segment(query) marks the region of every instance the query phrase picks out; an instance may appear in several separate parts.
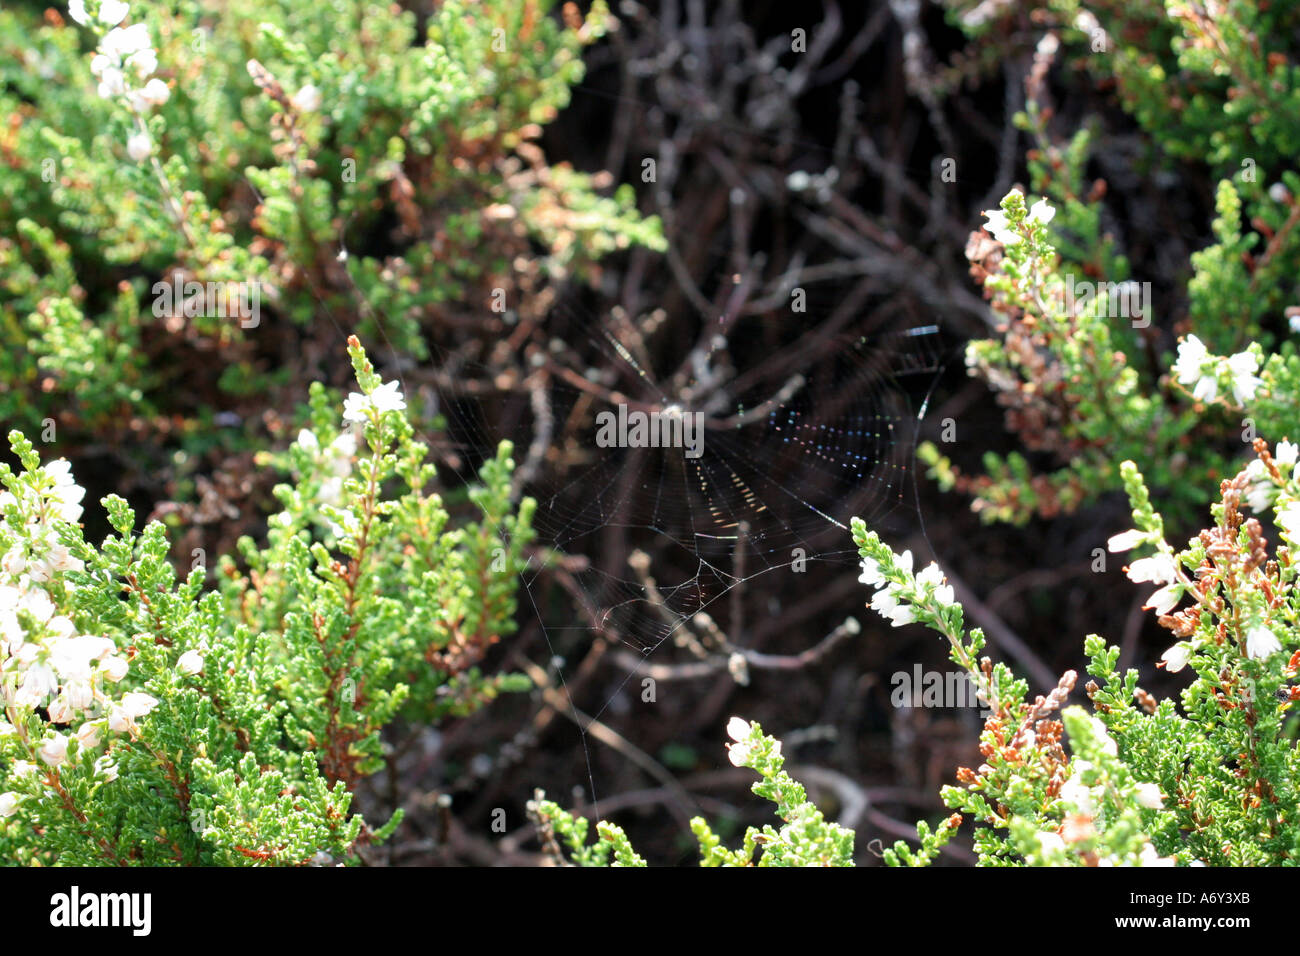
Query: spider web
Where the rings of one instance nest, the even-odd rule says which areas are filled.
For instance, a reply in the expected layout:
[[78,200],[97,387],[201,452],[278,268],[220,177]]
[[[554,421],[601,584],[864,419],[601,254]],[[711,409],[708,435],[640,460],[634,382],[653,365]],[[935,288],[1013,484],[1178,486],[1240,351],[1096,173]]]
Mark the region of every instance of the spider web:
[[[718,314],[673,322],[657,311],[634,319],[616,310],[603,314],[585,309],[579,298],[556,305],[517,351],[530,378],[494,394],[469,396],[455,383],[499,373],[502,341],[481,341],[482,354],[438,352],[445,371],[431,399],[446,429],[425,439],[438,450],[439,468],[467,482],[504,437],[515,441],[516,493],[536,498],[534,557],[520,575],[520,614],[539,629],[551,656],[551,668],[582,742],[592,806],[599,796],[588,741],[591,724],[601,719],[651,658],[667,646],[717,665],[746,648],[739,599],[779,586],[773,575],[798,574],[802,588],[812,593],[853,570],[858,560],[847,529],[852,516],[874,523],[907,503],[918,415],[912,397],[934,383],[946,348],[936,325],[911,323],[889,330],[847,302],[843,283],[808,290],[807,311],[782,308],[749,314],[741,310],[740,277],[721,279]],[[700,457],[689,457],[683,447],[599,447],[596,416],[621,405],[648,412],[700,413],[704,428]],[[568,690],[574,670],[598,641],[630,651],[638,660],[583,713]],[[493,368],[477,367],[492,353]],[[508,313],[505,328],[520,320]]]

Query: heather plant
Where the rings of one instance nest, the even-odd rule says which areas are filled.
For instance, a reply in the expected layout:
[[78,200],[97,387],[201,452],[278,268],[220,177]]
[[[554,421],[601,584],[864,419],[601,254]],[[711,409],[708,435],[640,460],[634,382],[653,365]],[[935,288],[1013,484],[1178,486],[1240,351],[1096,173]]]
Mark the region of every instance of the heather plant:
[[615,25],[602,2],[583,15],[545,0],[438,3],[427,20],[397,5],[354,0],[320,6],[288,0],[127,5],[119,0],[73,0],[65,11],[48,9],[43,23],[24,7],[0,9],[0,111],[12,120],[0,142],[6,175],[0,178],[0,318],[8,345],[0,361],[0,418],[74,456],[84,448],[113,448],[122,490],[140,482],[156,497],[188,502],[205,470],[232,470],[276,434],[264,412],[289,409],[318,378],[338,387],[319,367],[348,331],[380,342],[408,363],[455,344],[456,315],[473,310],[502,323],[542,301],[549,281],[594,278],[599,258],[616,249],[662,243],[657,221],[639,216],[630,189],[547,161],[536,141],[584,72],[580,52]]
[[[1116,671],[1120,650],[1093,634],[1085,639],[1090,707],[1067,706],[1077,675],[1069,670],[1049,694],[1026,700],[1027,685],[1003,665],[979,656],[985,643],[981,629],[966,630],[962,610],[936,564],[913,575],[910,551],[898,556],[859,521],[852,530],[863,560],[863,581],[878,588],[871,604],[898,625],[916,620],[948,640],[951,659],[970,674],[991,712],[980,738],[981,766],[957,771],[958,785],[945,787],[942,798],[956,813],[939,826],[918,825],[919,849],[900,841],[882,854],[891,865],[926,865],[966,818],[975,826],[974,845],[982,865],[1188,865],[1247,866],[1288,864],[1300,847],[1294,812],[1300,768],[1293,705],[1300,692],[1294,684],[1300,659],[1300,598],[1293,552],[1300,530],[1300,486],[1296,473],[1296,445],[1280,443],[1274,454],[1258,439],[1250,466],[1220,484],[1221,500],[1212,507],[1213,524],[1180,548],[1167,541],[1163,518],[1152,506],[1145,481],[1131,460],[1119,467],[1133,510],[1134,527],[1109,539],[1111,552],[1143,552],[1126,567],[1129,579],[1157,586],[1147,603],[1173,641],[1160,662],[1169,673],[1187,673],[1192,678],[1177,700],[1157,698],[1139,685],[1137,670]],[[1281,540],[1271,547],[1261,518],[1276,523]]]
[[[761,778],[752,785],[752,792],[775,804],[777,816],[784,822],[779,829],[769,824],[761,828],[747,827],[739,849],[729,850],[701,816],[693,818],[689,825],[698,843],[701,866],[853,866],[854,832],[824,819],[823,813],[808,799],[805,789],[785,771],[780,741],[763,733],[760,725],[735,716],[728,722],[728,758],[734,766],[753,769]],[[646,867],[646,861],[634,850],[624,830],[606,821],[596,823],[596,841],[588,843],[589,821],[567,812],[539,791],[528,807],[544,849],[558,865]]]
[[238,557],[221,558],[212,590],[200,559],[181,582],[168,561],[166,531],[158,521],[137,530],[133,510],[117,495],[102,501],[114,531],[97,547],[84,539],[79,523],[83,494],[64,459],[44,462],[20,431],[9,435],[21,472],[1,465],[3,522],[0,535],[0,851],[6,860],[29,865],[298,865],[355,861],[359,847],[384,840],[401,820],[401,811],[373,826],[351,806],[357,783],[385,766],[384,729],[401,720],[435,725],[448,716],[470,714],[500,694],[530,687],[526,678],[483,667],[487,651],[514,628],[514,582],[531,535],[532,500],[511,505],[509,444],[483,466],[470,495],[482,518],[452,528],[440,497],[428,488],[434,476],[424,445],[414,439],[397,382],[382,382],[354,337],[348,348],[358,385],[339,411],[319,388],[313,390],[311,422],[288,449],[269,458],[294,478],[274,490],[283,508],[271,517],[265,545],[241,539]]
[[[1287,43],[1298,17],[1291,5],[1223,4],[1212,15],[1196,3],[1144,3],[1097,6],[1054,0],[1036,10],[1034,64],[1026,80],[1025,106],[1014,121],[1029,137],[1029,188],[1051,212],[1036,218],[1017,189],[987,215],[988,228],[971,236],[966,257],[997,318],[996,336],[969,342],[965,362],[994,390],[1023,451],[984,454],[984,474],[967,474],[931,442],[920,453],[943,488],[967,493],[984,520],[1017,522],[1072,510],[1121,484],[1117,462],[1139,460],[1165,500],[1171,520],[1189,521],[1207,504],[1202,488],[1234,470],[1234,461],[1256,435],[1290,436],[1294,430],[1296,282],[1300,269],[1300,180],[1288,166],[1300,136]],[[1144,164],[1157,169],[1176,161],[1204,162],[1216,182],[1210,244],[1193,253],[1177,280],[1186,290],[1153,300],[1150,276],[1137,276],[1122,249],[1131,244],[1102,225],[1112,221],[1106,181],[1084,175],[1096,151],[1097,123],[1088,118],[1063,141],[1045,78],[1059,54],[1074,71],[1114,90],[1145,136]],[[1022,12],[1016,5],[951,3],[952,18],[972,36],[975,62],[1024,40],[1008,30]],[[1176,359],[1161,328],[1177,333]],[[1031,453],[1056,466],[1031,465]]]

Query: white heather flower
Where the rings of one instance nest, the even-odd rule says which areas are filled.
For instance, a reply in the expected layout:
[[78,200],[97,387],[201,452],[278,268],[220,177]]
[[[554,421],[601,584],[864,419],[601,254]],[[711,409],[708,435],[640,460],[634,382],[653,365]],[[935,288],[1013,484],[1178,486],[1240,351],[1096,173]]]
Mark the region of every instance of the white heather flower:
[[99,47],[100,52],[111,59],[119,62],[138,53],[151,49],[152,41],[146,24],[140,23],[125,27],[117,27],[107,33],[103,38]]
[[1149,536],[1146,532],[1135,529],[1131,529],[1112,536],[1108,539],[1107,548],[1109,552],[1116,553],[1130,550],[1147,541]]
[[727,744],[728,758],[733,765],[737,767],[741,767],[745,766],[751,752],[749,745],[745,743],[738,742]]
[[342,501],[343,479],[339,477],[329,477],[322,481],[318,496],[318,500],[322,503],[337,507]]
[[747,740],[750,735],[752,728],[749,722],[737,716],[733,716],[729,721],[726,728],[726,733],[731,740],[738,742]]
[[150,156],[153,150],[153,144],[148,134],[138,130],[127,139],[127,152],[130,158],[137,162],[141,162]]
[[335,438],[331,443],[328,450],[330,457],[330,468],[336,477],[345,478],[351,474],[352,466],[351,460],[357,450],[357,437],[352,431],[345,431]]
[[916,584],[924,586],[927,585],[934,587],[941,585],[944,579],[942,572],[937,563],[932,561],[927,567],[921,570],[915,577]]
[[307,113],[314,112],[320,108],[322,100],[321,92],[314,84],[306,84],[291,98],[291,104],[297,111]]
[[1172,867],[1176,865],[1176,860],[1172,857],[1159,857],[1157,852],[1152,844],[1146,843],[1143,847],[1140,853],[1140,865],[1144,867]]
[[319,450],[319,441],[316,435],[310,429],[302,429],[299,433],[297,439],[297,444],[313,454]]
[[910,550],[905,550],[902,554],[897,556],[896,566],[907,574],[911,574],[913,566],[913,557]]
[[69,0],[68,7],[70,15],[74,21],[81,25],[85,25],[88,19],[84,4],[84,0]]
[[885,584],[886,580],[880,570],[878,562],[873,559],[864,557],[861,562],[862,573],[858,580],[861,583],[869,586],[878,587]]
[[122,709],[133,719],[147,715],[158,703],[157,699],[147,694],[139,692],[129,692],[122,697],[121,704]]
[[20,802],[19,795],[11,791],[0,793],[0,817],[10,817],[15,813]]
[[152,78],[141,88],[132,90],[129,95],[130,105],[135,112],[143,113],[151,107],[164,104],[170,98],[170,90],[164,82],[157,78]]
[[17,578],[26,568],[26,556],[21,547],[15,547],[6,552],[0,559],[0,567],[10,578]]
[[1065,852],[1065,846],[1064,841],[1060,835],[1054,832],[1046,831],[1041,831],[1036,835],[1041,848],[1044,853],[1061,852]]
[[1060,798],[1076,807],[1079,812],[1091,816],[1095,814],[1095,807],[1092,796],[1091,789],[1084,784],[1076,775],[1065,782],[1060,789]]
[[146,47],[128,57],[125,65],[134,71],[137,77],[143,80],[157,69],[158,62],[155,50],[150,47]]
[[1238,405],[1242,405],[1254,398],[1261,381],[1254,373],[1258,367],[1258,357],[1251,352],[1241,352],[1230,357],[1227,362],[1231,378],[1231,387]]
[[56,767],[65,762],[69,738],[66,734],[56,732],[44,742],[39,752],[41,759],[49,766]]
[[1182,585],[1176,582],[1167,585],[1154,592],[1144,605],[1144,609],[1154,609],[1158,615],[1168,614],[1178,603],[1182,596]]
[[128,673],[129,665],[126,659],[116,656],[111,656],[101,661],[100,670],[106,680],[113,683],[120,682]]
[[1177,580],[1175,563],[1169,554],[1161,552],[1152,556],[1135,560],[1126,570],[1127,576],[1135,583],[1147,582],[1161,585],[1170,584]]
[[895,593],[894,585],[877,591],[870,602],[870,607],[885,617],[889,617],[899,604]]
[[58,689],[57,677],[53,669],[48,664],[38,663],[28,667],[15,698],[15,704],[35,708],[43,705]]
[[1024,240],[1017,230],[1011,225],[1005,212],[998,210],[981,211],[981,215],[987,218],[986,230],[992,234],[994,238],[1005,246],[1010,246],[1018,244]]
[[1264,625],[1257,625],[1248,631],[1246,639],[1246,650],[1247,656],[1253,659],[1264,659],[1281,650],[1281,644],[1272,630]]
[[61,695],[48,705],[47,710],[50,722],[56,724],[68,724],[75,718],[75,712],[65,697]]
[[1139,805],[1148,809],[1159,809],[1164,806],[1163,796],[1157,784],[1149,783],[1139,783],[1136,787],[1136,798]]
[[1183,644],[1176,644],[1165,651],[1162,655],[1162,659],[1168,672],[1173,673],[1181,671],[1187,664],[1192,650]]
[[96,773],[103,775],[107,782],[111,782],[117,779],[118,775],[117,764],[107,755],[103,755],[96,759],[94,766]]
[[97,747],[101,740],[101,728],[95,723],[88,721],[79,728],[75,735],[79,745],[83,749],[92,749]]
[[177,662],[177,668],[183,675],[193,675],[202,671],[204,664],[203,656],[197,650],[191,650],[182,654]]
[[[102,0],[97,19],[103,24],[110,27],[116,27],[126,16],[128,12],[128,4],[122,0]],[[78,5],[82,7],[84,17],[84,0],[77,0]]]
[[81,502],[85,494],[85,489],[77,484],[72,476],[70,463],[65,459],[57,459],[44,466],[43,470],[46,476],[53,479],[54,488],[45,493],[48,501],[55,505],[57,516],[71,523],[77,522],[82,514]]
[[1029,214],[1030,219],[1044,225],[1050,222],[1054,216],[1056,211],[1048,202],[1045,198],[1043,198],[1034,203],[1031,208]]
[[1178,356],[1171,370],[1179,382],[1185,386],[1194,385],[1193,396],[1198,401],[1213,401],[1217,394],[1218,385],[1214,373],[1206,374],[1202,371],[1209,354],[1203,342],[1196,335],[1189,335],[1178,347]]
[[367,410],[372,409],[381,414],[386,411],[405,409],[405,403],[397,380],[379,385],[369,396],[359,393],[350,393],[346,400],[343,416],[344,420],[365,423],[368,418]]
[[1300,530],[1300,502],[1292,501],[1277,512],[1277,523],[1291,537],[1295,538]]
[[1185,644],[1176,644],[1159,657],[1165,664],[1165,670],[1175,675],[1186,666],[1188,660],[1192,655],[1192,649]]
[[33,773],[37,770],[36,764],[30,761],[24,760],[15,760],[12,765],[11,772],[11,776],[15,779],[19,779]]
[[1277,443],[1273,457],[1275,461],[1279,466],[1286,465],[1294,465],[1297,460],[1298,452],[1300,452],[1300,445],[1284,440]]
[[889,616],[893,627],[899,627],[907,624],[912,623],[916,620],[913,609],[909,606],[900,604],[889,612]]
[[1110,735],[1106,725],[1099,717],[1093,716],[1090,719],[1093,731],[1100,742],[1102,751],[1112,756],[1117,756],[1117,745],[1114,739]]

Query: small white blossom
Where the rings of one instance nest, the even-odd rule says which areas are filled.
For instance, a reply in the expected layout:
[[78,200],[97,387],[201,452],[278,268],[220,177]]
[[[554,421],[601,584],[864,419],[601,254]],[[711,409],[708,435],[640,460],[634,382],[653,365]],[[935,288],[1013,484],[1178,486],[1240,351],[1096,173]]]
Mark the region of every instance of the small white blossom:
[[1246,638],[1246,650],[1247,656],[1253,659],[1264,659],[1281,650],[1281,644],[1271,628],[1264,625],[1257,625],[1248,631]]
[[1147,541],[1149,537],[1148,533],[1135,529],[1131,529],[1112,536],[1108,539],[1107,548],[1109,552],[1116,553],[1130,550]]
[[1136,798],[1139,805],[1148,809],[1159,809],[1164,806],[1163,796],[1157,784],[1149,783],[1139,783],[1136,787]]
[[1178,603],[1182,596],[1183,586],[1179,583],[1175,582],[1162,587],[1151,595],[1144,606],[1144,609],[1155,610],[1157,614],[1162,615],[1168,614]]
[[1290,537],[1295,538],[1300,530],[1300,502],[1293,501],[1280,509],[1277,515],[1277,523]]
[[149,157],[153,151],[153,145],[148,133],[137,131],[128,138],[127,145],[127,152],[130,158],[137,162],[141,162]]
[[323,99],[319,90],[314,84],[306,84],[291,98],[291,104],[297,111],[307,113],[314,112],[320,108]]
[[343,420],[363,423],[368,420],[368,410],[372,409],[379,414],[391,410],[400,410],[405,408],[405,403],[397,381],[380,384],[369,396],[359,393],[350,393],[345,402]]
[[99,745],[101,738],[101,729],[96,723],[90,722],[85,722],[78,730],[75,735],[79,745],[83,749],[93,749]]
[[858,580],[861,583],[870,586],[878,587],[885,584],[886,580],[880,569],[878,562],[872,559],[864,557],[861,562],[862,573]]
[[1179,344],[1177,358],[1172,368],[1172,372],[1180,383],[1186,386],[1194,385],[1193,396],[1198,401],[1213,401],[1217,394],[1218,384],[1213,370],[1208,374],[1203,373],[1204,365],[1210,356],[1204,343],[1195,335],[1188,335],[1186,339]]
[[1298,452],[1300,452],[1300,445],[1284,440],[1277,443],[1273,457],[1275,461],[1279,466],[1286,465],[1295,465],[1297,460]]
[[1179,672],[1187,665],[1191,652],[1190,648],[1182,644],[1176,644],[1165,651],[1162,655],[1162,659],[1168,672],[1173,673]]
[[1016,245],[1023,241],[1023,238],[1017,230],[1013,228],[1005,213],[1000,210],[987,210],[980,213],[987,218],[986,230],[999,242],[1006,246]]
[[1176,567],[1172,557],[1163,551],[1152,556],[1136,560],[1126,569],[1127,576],[1136,583],[1170,584],[1177,580]]
[[65,762],[69,738],[66,734],[56,732],[44,742],[39,752],[41,759],[49,766],[56,767]]
[[1091,816],[1095,814],[1095,805],[1092,797],[1091,788],[1087,787],[1076,775],[1068,780],[1062,785],[1059,795],[1061,799],[1073,805],[1081,813]]
[[193,675],[202,671],[204,664],[204,660],[201,654],[196,650],[191,650],[182,654],[177,662],[177,669],[184,675]]
[[0,817],[11,817],[16,811],[20,801],[19,795],[11,791],[0,793]]
[[1231,387],[1238,405],[1243,405],[1253,399],[1261,381],[1254,373],[1258,367],[1258,357],[1251,352],[1241,352],[1230,357],[1227,362],[1231,378]]
[[731,740],[738,742],[747,740],[751,732],[751,723],[737,716],[733,716],[729,721],[726,728],[726,733]]
[[1045,198],[1043,198],[1034,203],[1030,209],[1029,214],[1029,219],[1044,225],[1050,222],[1054,216],[1056,211]]
[[100,670],[106,680],[113,683],[120,682],[127,675],[129,668],[127,660],[121,657],[112,656],[103,660],[100,665]]

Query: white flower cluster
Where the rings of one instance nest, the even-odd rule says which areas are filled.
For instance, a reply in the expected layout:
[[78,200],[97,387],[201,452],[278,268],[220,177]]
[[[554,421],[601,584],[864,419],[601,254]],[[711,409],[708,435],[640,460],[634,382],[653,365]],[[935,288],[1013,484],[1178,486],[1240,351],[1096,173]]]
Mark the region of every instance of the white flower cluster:
[[[1161,615],[1170,613],[1183,597],[1187,586],[1180,580],[1174,556],[1169,551],[1159,551],[1155,555],[1135,560],[1125,569],[1128,577],[1136,583],[1148,582],[1162,585],[1148,600],[1144,607]],[[1250,659],[1264,659],[1281,650],[1281,642],[1266,621],[1257,621],[1248,627],[1245,637],[1245,652]],[[1199,638],[1174,644],[1161,655],[1168,672],[1175,673],[1183,669],[1200,643]],[[1155,543],[1155,536],[1135,528],[1110,537],[1107,549],[1113,552],[1126,551],[1145,543]],[[1300,503],[1294,503],[1278,514],[1278,524],[1300,542]],[[1297,448],[1284,442],[1278,445],[1278,453],[1294,464]]]
[[[981,215],[987,218],[988,222],[985,228],[1000,242],[1005,246],[1012,246],[1021,243],[1024,237],[1020,231],[1011,224],[1005,212],[999,209],[982,211]],[[1051,221],[1057,211],[1044,199],[1039,199],[1030,209],[1025,222],[1045,225]]]
[[1236,404],[1243,405],[1253,399],[1262,381],[1255,375],[1259,365],[1258,356],[1251,352],[1244,351],[1225,358],[1210,354],[1202,341],[1196,335],[1189,335],[1178,347],[1178,356],[1171,370],[1178,382],[1192,388],[1193,399],[1211,403],[1218,397],[1221,379],[1226,376]]
[[[734,716],[729,720],[726,730],[727,734],[733,742],[727,745],[729,761],[736,767],[747,767],[754,751],[753,743],[749,739],[752,732],[752,724],[740,717]],[[781,742],[777,740],[773,745],[771,752],[773,756],[780,756]]]
[[[955,601],[954,589],[948,584],[937,563],[932,562],[914,577],[914,583],[890,583],[885,577],[877,561],[863,557],[859,582],[878,589],[871,601],[870,606],[897,627],[913,622],[917,619],[912,604],[929,599],[943,607],[951,606]],[[895,557],[895,566],[911,578],[913,563],[912,553],[908,550]]]
[[[158,61],[147,25],[141,22],[127,27],[118,26],[129,11],[128,4],[120,0],[100,0],[97,12],[93,18],[87,11],[85,0],[69,0],[69,14],[78,24],[87,25],[100,34],[100,43],[91,64],[91,70],[98,80],[98,94],[105,99],[123,99],[138,117],[169,99],[170,90],[162,80],[150,75],[157,69]],[[138,163],[153,154],[153,143],[141,122],[136,131],[128,137],[127,154]]]
[[[75,522],[81,517],[84,489],[75,483],[66,460],[57,460],[37,473],[36,481],[0,495],[0,511],[16,510],[23,522],[18,542],[11,545],[0,561],[0,703],[3,707],[0,738],[21,741],[33,756],[52,770],[67,762],[69,743],[75,739],[81,751],[99,748],[107,733],[138,733],[137,719],[149,713],[158,701],[147,693],[129,692],[118,697],[109,690],[127,676],[129,665],[110,638],[79,633],[71,618],[61,614],[45,586],[60,572],[83,569],[83,563],[56,541],[54,522]],[[40,739],[30,739],[30,716],[43,708],[49,720]],[[0,795],[0,816],[12,815],[22,798],[9,791]],[[111,782],[118,774],[110,756],[103,754],[96,760],[96,770]],[[10,776],[21,777],[38,769],[33,761],[16,761]]]
[[322,462],[327,476],[322,483],[318,498],[321,503],[336,506],[341,504],[343,483],[350,475],[353,467],[352,460],[357,450],[357,437],[352,431],[345,431],[339,434],[322,453],[318,436],[308,429],[302,429],[298,435],[297,444],[309,452],[315,461]]

